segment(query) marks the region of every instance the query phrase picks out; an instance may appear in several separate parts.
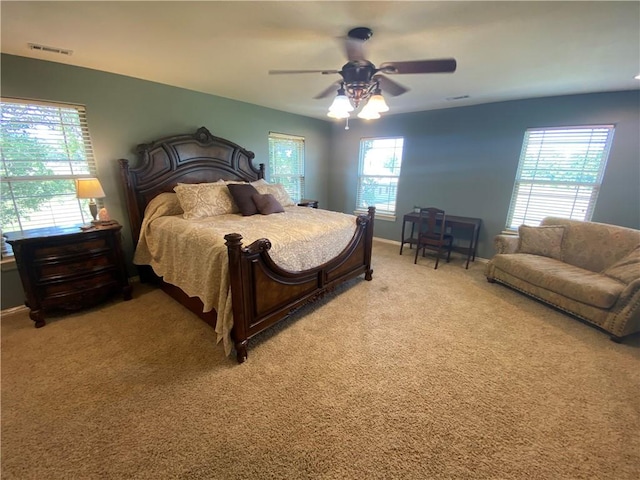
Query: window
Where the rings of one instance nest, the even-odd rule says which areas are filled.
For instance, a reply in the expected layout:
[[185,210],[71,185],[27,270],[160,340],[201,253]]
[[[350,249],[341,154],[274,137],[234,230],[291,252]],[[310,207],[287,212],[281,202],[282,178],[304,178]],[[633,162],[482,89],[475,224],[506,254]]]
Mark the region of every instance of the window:
[[43,227],[76,225],[91,220],[85,200],[77,200],[74,179],[95,176],[96,168],[87,126],[86,115],[84,106],[2,98],[1,103],[1,125],[0,138],[2,143],[0,180],[2,189],[0,219],[2,232],[23,231]]
[[356,210],[365,210],[371,206],[375,206],[377,214],[395,215],[396,209],[397,188],[401,167],[403,147],[403,138],[374,138],[372,139],[362,139],[360,145],[359,173]]
[[304,158],[305,142],[303,137],[281,134],[269,132],[269,177],[271,182],[282,184],[294,202],[299,202],[304,196]]
[[615,127],[609,125],[586,127],[568,127],[526,130],[506,227],[513,231],[523,224],[535,226],[547,215],[579,220],[591,220],[597,197],[604,173]]

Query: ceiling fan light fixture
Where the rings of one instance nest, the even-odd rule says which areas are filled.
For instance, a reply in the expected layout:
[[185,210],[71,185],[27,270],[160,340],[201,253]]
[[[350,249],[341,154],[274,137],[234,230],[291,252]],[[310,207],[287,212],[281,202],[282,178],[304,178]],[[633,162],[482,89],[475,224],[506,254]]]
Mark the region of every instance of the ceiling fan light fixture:
[[330,110],[327,114],[328,117],[336,119],[343,119],[348,118],[350,117],[350,113],[345,111],[340,111]]
[[371,108],[379,113],[389,112],[389,108],[379,88],[377,88],[374,93],[369,100],[366,106]]
[[343,116],[337,117],[335,118],[346,118],[344,114],[350,112],[354,110],[354,108],[346,94],[344,87],[341,87],[338,92],[333,102],[329,108],[329,113],[333,112]]
[[380,118],[379,112],[375,110],[375,106],[370,105],[372,104],[370,100],[362,109],[357,116],[362,119],[371,120]]
[[335,97],[333,102],[329,108],[329,111],[350,112],[354,110],[354,108],[350,102],[347,96],[341,95]]
[[385,75],[452,73],[456,71],[457,63],[454,58],[385,62],[377,68],[371,61],[367,60],[364,49],[364,45],[372,36],[372,30],[367,27],[355,27],[350,30],[344,40],[348,61],[338,70],[270,70],[268,74],[301,74],[305,73],[338,74],[343,78],[313,98],[317,99],[329,97],[338,84],[339,89],[329,109],[328,116],[332,118],[349,118],[349,113],[360,108],[359,118],[370,119],[380,118],[380,113],[389,112],[389,107],[382,95],[381,86],[387,95],[397,96],[405,93],[410,90]]

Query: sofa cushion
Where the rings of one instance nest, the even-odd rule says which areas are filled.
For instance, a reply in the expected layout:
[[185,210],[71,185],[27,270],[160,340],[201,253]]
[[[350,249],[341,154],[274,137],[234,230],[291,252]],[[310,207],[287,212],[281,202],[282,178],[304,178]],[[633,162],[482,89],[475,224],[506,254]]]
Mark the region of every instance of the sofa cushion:
[[544,256],[517,253],[495,255],[492,260],[496,268],[507,271],[513,276],[537,286],[557,293],[582,303],[605,309],[611,308],[617,300],[625,287],[623,283],[600,273],[596,273]]
[[525,225],[521,225],[518,230],[520,240],[518,250],[519,253],[524,253],[544,256],[561,260],[561,249],[565,226],[547,226],[533,227]]
[[563,225],[567,228],[564,233],[562,245],[562,261],[595,272],[601,272],[627,255],[640,244],[640,231],[634,229],[613,225],[594,222],[588,222],[550,217],[546,217],[540,225]]
[[605,270],[604,270],[603,274],[627,284],[631,283],[632,281],[640,278],[640,245],[629,254]]

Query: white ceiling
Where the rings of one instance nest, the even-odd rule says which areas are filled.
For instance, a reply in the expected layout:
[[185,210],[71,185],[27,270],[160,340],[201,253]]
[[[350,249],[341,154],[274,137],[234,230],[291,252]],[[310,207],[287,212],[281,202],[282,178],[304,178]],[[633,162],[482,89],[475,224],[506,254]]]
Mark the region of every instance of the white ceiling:
[[[339,69],[347,61],[342,39],[353,26],[369,26],[375,34],[366,44],[367,58],[378,66],[383,62],[455,57],[459,68],[452,74],[395,75],[393,79],[411,90],[400,97],[386,96],[392,114],[524,98],[594,92],[639,89],[640,81],[633,78],[640,73],[640,2],[537,2],[377,1],[229,2],[143,1],[105,2],[1,1],[1,52],[106,71],[198,91],[312,117],[324,119],[331,97],[316,101],[313,97],[341,77],[313,74],[269,76],[270,69]],[[74,51],[70,57],[27,49],[30,42]],[[468,99],[453,101],[446,98],[469,95]]]

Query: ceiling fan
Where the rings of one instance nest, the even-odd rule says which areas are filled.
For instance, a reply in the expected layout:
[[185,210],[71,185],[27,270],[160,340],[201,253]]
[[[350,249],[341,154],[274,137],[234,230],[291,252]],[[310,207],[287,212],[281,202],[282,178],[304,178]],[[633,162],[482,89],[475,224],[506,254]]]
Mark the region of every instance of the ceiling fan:
[[364,56],[364,44],[373,34],[372,29],[365,27],[357,27],[350,30],[345,39],[345,45],[348,61],[340,70],[270,70],[269,74],[274,75],[285,74],[318,73],[325,75],[338,74],[343,78],[313,97],[317,99],[328,97],[332,92],[338,90],[338,94],[331,107],[328,115],[335,118],[348,118],[349,114],[363,102],[368,101],[358,116],[362,118],[379,118],[379,113],[389,109],[381,94],[383,90],[394,97],[406,93],[409,89],[389,78],[385,75],[408,74],[444,73],[451,73],[455,72],[457,65],[456,59],[451,58],[424,60],[386,62],[377,67]]

